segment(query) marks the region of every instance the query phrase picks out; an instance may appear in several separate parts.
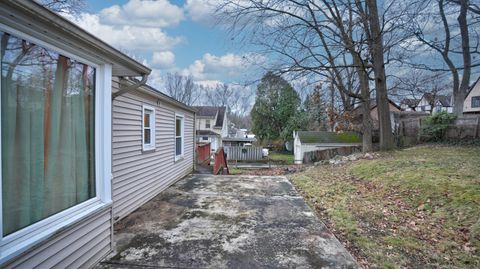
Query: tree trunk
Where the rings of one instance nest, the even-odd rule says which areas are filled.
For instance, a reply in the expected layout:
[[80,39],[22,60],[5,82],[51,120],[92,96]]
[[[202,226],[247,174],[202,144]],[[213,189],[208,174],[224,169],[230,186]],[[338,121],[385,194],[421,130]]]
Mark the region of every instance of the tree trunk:
[[376,0],[365,0],[368,8],[368,18],[370,27],[371,37],[370,43],[372,47],[370,47],[374,73],[375,77],[376,97],[380,134],[380,150],[388,150],[394,148],[394,139],[391,126],[390,114],[385,71],[384,60],[384,55],[383,40],[380,26]]
[[461,36],[462,44],[462,53],[464,70],[463,71],[461,83],[457,93],[454,98],[454,113],[457,117],[462,116],[463,112],[463,106],[468,90],[470,81],[471,67],[471,59],[468,28],[467,19],[467,9],[469,4],[467,0],[459,0],[460,8],[460,13],[457,19],[459,24]]
[[360,86],[361,100],[362,122],[362,152],[369,152],[373,151],[372,134],[372,121],[370,113],[370,92],[368,78],[368,74],[358,54],[352,53],[352,58],[355,65],[359,80]]

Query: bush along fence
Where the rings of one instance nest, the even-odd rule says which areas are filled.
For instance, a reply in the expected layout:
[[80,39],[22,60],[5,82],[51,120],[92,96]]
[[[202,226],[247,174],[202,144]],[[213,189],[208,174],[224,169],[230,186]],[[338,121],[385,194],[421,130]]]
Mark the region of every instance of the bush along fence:
[[396,132],[398,140],[399,146],[407,146],[417,144],[423,142],[436,142],[448,140],[472,140],[480,138],[480,115],[467,115],[457,118],[453,115],[445,112],[440,112],[432,115],[416,117],[400,118],[396,124],[397,128]]

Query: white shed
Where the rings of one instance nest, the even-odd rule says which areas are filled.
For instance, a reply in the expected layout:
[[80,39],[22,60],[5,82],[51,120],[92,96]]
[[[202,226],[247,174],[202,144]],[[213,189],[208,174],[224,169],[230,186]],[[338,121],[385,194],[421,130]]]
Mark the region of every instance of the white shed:
[[304,157],[304,153],[309,152],[322,150],[342,147],[349,146],[361,146],[361,137],[357,133],[349,132],[337,133],[333,132],[313,131],[294,131],[293,135],[294,137],[294,160],[295,164],[302,164]]

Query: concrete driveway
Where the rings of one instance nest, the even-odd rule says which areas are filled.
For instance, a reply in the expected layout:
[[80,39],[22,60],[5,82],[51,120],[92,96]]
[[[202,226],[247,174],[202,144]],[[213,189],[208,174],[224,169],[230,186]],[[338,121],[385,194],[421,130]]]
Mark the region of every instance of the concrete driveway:
[[249,176],[222,176],[194,175],[178,182],[117,224],[115,228],[116,252],[100,264],[99,268],[263,268],[358,268],[357,264],[351,256],[319,220],[285,177]]

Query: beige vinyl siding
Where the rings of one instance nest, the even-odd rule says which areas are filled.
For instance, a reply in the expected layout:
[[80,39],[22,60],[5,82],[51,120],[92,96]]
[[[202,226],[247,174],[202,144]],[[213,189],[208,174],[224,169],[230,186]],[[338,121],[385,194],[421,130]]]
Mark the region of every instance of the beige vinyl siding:
[[472,87],[474,87],[470,92],[466,98],[464,102],[464,112],[480,112],[480,108],[476,108],[472,107],[472,97],[476,96],[480,96],[480,80],[476,82],[476,84]]
[[107,207],[94,214],[87,217],[78,223],[53,236],[43,243],[6,265],[6,268],[90,268],[97,263],[111,251],[111,207]]
[[[116,98],[113,103],[112,150],[112,164],[113,180],[112,184],[113,200],[113,214],[115,221],[123,218],[181,178],[193,171],[193,131],[194,122],[193,113],[160,100],[157,105],[159,99],[144,93],[133,91]],[[156,150],[142,152],[142,108],[143,104],[155,107],[155,132]],[[184,159],[175,162],[175,138],[174,134],[175,128],[175,113],[180,113],[184,115]],[[113,87],[118,87],[118,83],[114,83]]]

